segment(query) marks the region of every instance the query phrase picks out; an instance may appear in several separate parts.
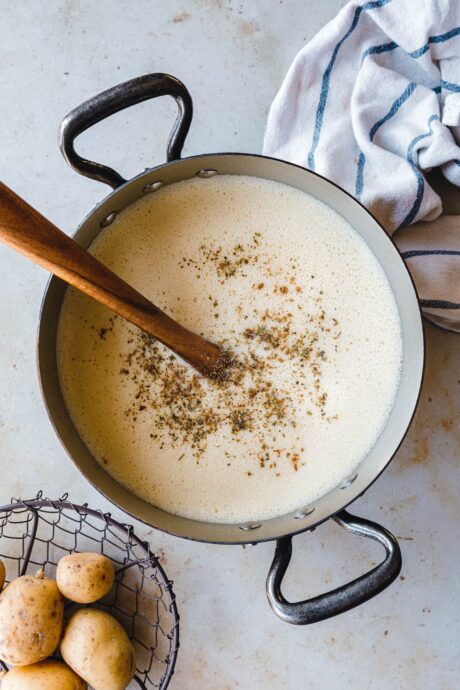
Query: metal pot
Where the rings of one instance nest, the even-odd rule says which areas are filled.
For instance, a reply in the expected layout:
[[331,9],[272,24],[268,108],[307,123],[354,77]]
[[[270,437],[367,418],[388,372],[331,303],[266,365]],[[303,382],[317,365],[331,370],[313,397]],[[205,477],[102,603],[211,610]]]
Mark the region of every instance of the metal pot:
[[[56,432],[78,469],[102,494],[129,514],[153,527],[183,538],[223,544],[244,544],[276,539],[275,555],[267,580],[267,595],[273,610],[286,621],[298,624],[312,623],[343,612],[371,598],[390,584],[398,574],[401,566],[400,548],[394,537],[382,527],[367,520],[352,516],[343,509],[366,490],[386,467],[397,450],[410,424],[420,392],[424,362],[424,338],[418,300],[411,278],[395,246],[373,216],[352,197],[332,182],[299,166],[264,156],[232,153],[200,155],[180,160],[181,151],[192,119],[192,101],[184,85],[170,75],[150,74],[121,84],[90,99],[71,112],[62,122],[59,135],[60,148],[68,163],[80,173],[108,184],[114,189],[85,219],[75,233],[75,239],[86,248],[117,213],[144,195],[154,193],[159,187],[194,177],[207,177],[217,174],[251,175],[281,182],[306,192],[321,200],[344,217],[365,240],[380,262],[392,287],[401,318],[403,342],[402,376],[394,405],[387,423],[376,443],[355,473],[311,505],[299,506],[295,512],[265,521],[240,524],[216,524],[196,521],[165,512],[137,497],[115,481],[94,459],[75,428],[63,399],[59,383],[56,353],[57,326],[66,285],[54,276],[49,282],[42,305],[38,342],[38,367],[45,404]],[[162,95],[173,96],[177,102],[179,114],[168,142],[166,163],[145,171],[127,182],[112,168],[81,158],[74,150],[74,139],[82,132],[106,117],[129,106]],[[378,566],[359,578],[337,589],[304,602],[290,603],[283,598],[280,587],[290,560],[292,535],[310,530],[331,517],[344,529],[381,542],[385,551],[385,558]]]

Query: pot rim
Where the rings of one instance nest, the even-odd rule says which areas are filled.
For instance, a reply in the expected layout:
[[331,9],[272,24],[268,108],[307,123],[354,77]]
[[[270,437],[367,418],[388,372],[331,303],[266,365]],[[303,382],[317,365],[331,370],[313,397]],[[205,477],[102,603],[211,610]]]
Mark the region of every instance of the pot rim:
[[[303,532],[312,530],[354,502],[370,488],[392,461],[405,439],[419,404],[425,372],[426,356],[426,342],[418,293],[411,274],[391,236],[387,234],[382,224],[361,202],[335,182],[316,172],[297,164],[274,157],[258,154],[239,152],[214,152],[194,155],[166,162],[144,170],[122,184],[100,200],[86,215],[71,235],[75,237],[86,223],[120,190],[125,190],[147,177],[160,171],[189,162],[224,157],[249,158],[270,161],[297,169],[303,174],[313,176],[334,187],[349,198],[353,203],[361,208],[376,224],[395,250],[414,291],[417,304],[417,314],[420,325],[421,344],[420,378],[415,403],[404,431],[395,449],[379,470],[362,491],[349,497],[344,493],[345,500],[338,508],[326,516],[315,519],[294,529],[282,532],[274,536],[263,536],[258,538],[249,526],[248,531],[241,531],[241,539],[217,539],[181,533],[173,529],[156,525],[137,514],[115,499],[83,470],[67,446],[50,409],[47,398],[40,354],[40,349],[43,327],[43,318],[50,289],[53,285],[63,282],[52,274],[46,284],[40,307],[36,350],[38,381],[48,417],[61,444],[74,465],[89,483],[110,502],[134,519],[148,526],[176,537],[200,542],[227,545],[253,544],[271,541],[286,536],[294,536]],[[179,515],[181,520],[224,529],[229,526],[243,528],[240,523],[213,523],[193,520]],[[114,482],[139,501],[146,502],[124,487],[111,477]],[[293,514],[289,513],[271,519],[276,520]],[[317,502],[329,494],[325,494],[313,502]],[[176,518],[173,513],[162,512]],[[188,179],[184,177],[172,183]],[[263,524],[271,520],[257,521]]]

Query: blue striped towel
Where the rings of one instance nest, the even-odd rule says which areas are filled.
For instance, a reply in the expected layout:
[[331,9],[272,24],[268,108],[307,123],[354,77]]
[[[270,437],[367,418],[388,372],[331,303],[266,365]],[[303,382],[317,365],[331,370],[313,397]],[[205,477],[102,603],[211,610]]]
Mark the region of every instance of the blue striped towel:
[[[439,218],[442,212],[441,199],[428,183],[424,173],[438,166],[450,182],[460,187],[460,0],[376,0],[361,2],[352,0],[297,55],[270,109],[263,153],[305,166],[333,180],[355,196],[377,217],[390,235],[398,231],[394,237],[414,277],[425,315],[442,327],[460,332],[460,216]],[[432,225],[417,221],[435,221]]]

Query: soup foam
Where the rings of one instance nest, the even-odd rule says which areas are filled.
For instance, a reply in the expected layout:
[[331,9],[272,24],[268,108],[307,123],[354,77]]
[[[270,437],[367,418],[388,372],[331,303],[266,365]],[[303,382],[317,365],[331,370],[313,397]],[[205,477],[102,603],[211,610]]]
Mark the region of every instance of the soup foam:
[[81,293],[69,288],[62,307],[58,331],[58,363],[62,393],[75,425],[93,456],[117,481],[145,500],[169,512],[202,521],[239,522],[272,518],[311,503],[333,488],[358,467],[381,433],[392,407],[399,382],[402,347],[399,313],[385,273],[369,247],[343,218],[313,197],[282,184],[253,177],[222,175],[207,179],[194,179],[167,186],[127,207],[94,241],[89,251],[183,325],[232,351],[238,363],[226,384],[206,381],[164,347]]

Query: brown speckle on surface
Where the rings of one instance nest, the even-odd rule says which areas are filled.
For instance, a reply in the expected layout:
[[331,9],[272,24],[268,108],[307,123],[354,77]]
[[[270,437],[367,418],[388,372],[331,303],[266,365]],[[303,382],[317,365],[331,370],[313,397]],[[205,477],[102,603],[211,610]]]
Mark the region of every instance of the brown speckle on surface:
[[260,30],[259,26],[256,21],[250,20],[242,20],[239,25],[239,33],[244,37],[249,37],[253,35]]
[[430,453],[429,446],[427,438],[416,439],[415,447],[415,451],[413,455],[409,458],[409,462],[413,464],[424,464],[428,462]]
[[175,23],[181,23],[190,19],[191,17],[190,13],[189,13],[185,10],[180,13],[176,15],[172,18],[172,22]]
[[157,551],[158,559],[163,566],[166,566],[168,562],[168,559],[164,550],[162,548]]
[[452,419],[446,418],[448,419],[442,419],[440,423],[443,430],[448,432],[452,431],[454,424]]

